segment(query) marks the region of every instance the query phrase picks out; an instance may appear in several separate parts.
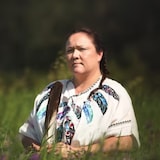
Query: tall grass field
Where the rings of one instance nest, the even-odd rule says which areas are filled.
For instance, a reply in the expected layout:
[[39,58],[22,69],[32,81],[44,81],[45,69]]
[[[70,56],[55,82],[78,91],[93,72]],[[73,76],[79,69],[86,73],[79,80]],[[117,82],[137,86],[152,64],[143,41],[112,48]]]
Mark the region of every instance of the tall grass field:
[[[66,77],[66,73],[62,75],[56,75],[49,73],[35,73],[28,71],[20,74],[5,73],[1,74],[0,81],[0,160],[27,160],[30,154],[26,154],[20,141],[18,131],[19,127],[23,124],[32,110],[35,96],[49,83],[53,80]],[[145,86],[139,77],[136,78],[131,80],[124,84],[128,91],[132,99],[133,104],[138,123],[141,145],[140,149],[131,152],[131,159],[136,160],[160,160],[160,101],[159,103],[160,97],[159,90],[155,88],[148,88],[146,84]],[[104,160],[106,155],[100,154],[102,153],[98,153],[92,156],[85,154],[81,159],[92,160]],[[48,154],[41,152],[41,160],[45,159],[49,160],[54,159],[56,160],[61,159],[60,156],[57,156],[53,153]],[[116,154],[111,159],[121,159],[120,155]]]

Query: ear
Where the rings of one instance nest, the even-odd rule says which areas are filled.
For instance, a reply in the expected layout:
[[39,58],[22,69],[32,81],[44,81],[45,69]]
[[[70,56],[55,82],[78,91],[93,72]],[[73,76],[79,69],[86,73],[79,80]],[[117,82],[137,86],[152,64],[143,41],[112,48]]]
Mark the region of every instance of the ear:
[[98,57],[97,55],[98,59],[97,57],[98,62],[100,62],[103,56],[103,51],[99,51],[101,52],[98,52]]

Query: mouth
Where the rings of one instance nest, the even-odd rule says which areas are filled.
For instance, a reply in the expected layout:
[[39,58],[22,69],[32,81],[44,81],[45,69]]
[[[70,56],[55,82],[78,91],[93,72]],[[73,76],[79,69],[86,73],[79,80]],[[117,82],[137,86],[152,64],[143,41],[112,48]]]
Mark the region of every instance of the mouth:
[[84,65],[82,63],[72,63],[72,66]]

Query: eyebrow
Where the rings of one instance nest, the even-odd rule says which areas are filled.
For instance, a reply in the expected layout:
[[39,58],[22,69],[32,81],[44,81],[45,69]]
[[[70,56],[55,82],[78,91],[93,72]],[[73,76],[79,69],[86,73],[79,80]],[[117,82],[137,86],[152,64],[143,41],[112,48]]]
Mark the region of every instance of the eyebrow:
[[83,45],[83,44],[81,45],[72,46],[70,45],[66,46],[66,48],[76,48],[83,47],[81,48],[86,48],[88,47]]

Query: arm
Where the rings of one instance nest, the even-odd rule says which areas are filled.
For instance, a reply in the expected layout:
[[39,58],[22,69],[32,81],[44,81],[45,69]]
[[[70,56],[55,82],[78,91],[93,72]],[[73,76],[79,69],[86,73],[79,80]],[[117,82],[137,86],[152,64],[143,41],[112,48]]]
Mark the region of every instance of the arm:
[[78,155],[84,155],[84,152],[90,152],[94,154],[95,153],[99,152],[99,151],[104,153],[107,154],[108,154],[115,151],[123,151],[121,152],[131,151],[133,147],[133,137],[131,136],[123,136],[119,137],[110,137],[105,139],[103,143],[99,142],[94,143],[89,146],[81,146],[67,145],[61,142],[57,147],[59,146],[61,149],[57,152],[61,153],[64,158],[67,158],[70,154],[71,153],[78,153]]
[[95,153],[99,151],[101,151],[105,153],[108,153],[114,151],[130,151],[133,147],[133,140],[132,136],[122,136],[120,137],[110,137],[105,139],[103,143],[104,144],[96,143],[92,144],[90,147],[90,148],[88,147],[90,146],[86,146],[83,148],[87,151],[89,148],[91,150],[89,150],[91,153]]

